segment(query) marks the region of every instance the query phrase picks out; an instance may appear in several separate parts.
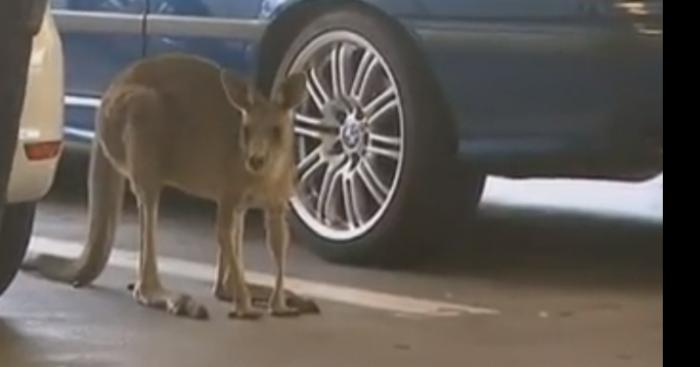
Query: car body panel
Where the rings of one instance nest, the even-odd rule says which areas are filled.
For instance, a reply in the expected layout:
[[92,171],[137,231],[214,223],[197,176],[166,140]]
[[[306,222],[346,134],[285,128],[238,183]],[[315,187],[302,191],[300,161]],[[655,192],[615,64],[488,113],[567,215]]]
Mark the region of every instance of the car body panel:
[[[652,161],[658,167],[662,142],[662,30],[659,26],[661,13],[642,19],[613,6],[614,2],[532,1],[525,8],[512,1],[490,1],[492,6],[477,10],[469,6],[476,1],[463,1],[463,19],[456,19],[443,11],[446,21],[409,21],[409,27],[415,30],[455,119],[459,124],[459,154],[468,162],[483,166],[491,173],[546,176],[573,175],[596,176],[596,170],[607,176],[613,169],[600,166],[617,160],[606,158],[612,153],[621,155],[620,166],[631,160]],[[585,158],[598,161],[586,167],[574,163],[587,163]],[[644,27],[646,21],[652,28]],[[444,2],[432,2],[436,6]]]
[[260,1],[185,0],[151,0],[147,17],[148,31],[146,35],[146,52],[148,56],[172,52],[181,52],[199,55],[211,59],[224,66],[232,69],[243,75],[250,75],[254,73],[255,59],[255,46],[267,24],[257,20],[260,8]]
[[[452,116],[458,136],[458,154],[462,160],[488,173],[512,176],[567,176],[641,178],[662,168],[662,89],[663,45],[662,1],[520,0],[369,0],[360,2],[366,7],[396,22],[415,45],[438,84]],[[252,78],[260,64],[261,41],[276,22],[297,7],[342,4],[343,0],[148,0],[145,9],[142,38],[121,51],[125,59],[133,59],[139,45],[144,56],[169,52],[186,52],[205,56]],[[75,139],[90,138],[92,115],[70,111],[68,133]],[[123,64],[96,62],[94,67],[102,69],[93,90],[104,87],[107,75],[115,75]],[[126,8],[113,10],[114,15],[133,16],[134,0],[119,0]],[[90,54],[70,46],[68,62],[89,58]],[[82,93],[68,78],[69,94]],[[99,33],[126,39],[108,30]],[[83,103],[96,105],[96,100],[87,100]]]
[[146,0],[120,0],[116,1],[96,0],[55,0],[51,3],[64,46],[66,69],[66,113],[68,118],[66,132],[69,138],[89,141],[94,123],[94,112],[100,96],[116,73],[143,56],[144,41],[142,36],[146,6]]
[[47,159],[31,161],[27,158],[24,150],[25,144],[38,142],[59,141],[63,140],[63,74],[63,55],[61,41],[50,13],[47,11],[39,31],[34,37],[28,72],[26,93],[20,123],[18,143],[13,160],[13,164],[9,182],[7,198],[10,203],[15,203],[37,201],[47,193],[53,182],[59,157]]

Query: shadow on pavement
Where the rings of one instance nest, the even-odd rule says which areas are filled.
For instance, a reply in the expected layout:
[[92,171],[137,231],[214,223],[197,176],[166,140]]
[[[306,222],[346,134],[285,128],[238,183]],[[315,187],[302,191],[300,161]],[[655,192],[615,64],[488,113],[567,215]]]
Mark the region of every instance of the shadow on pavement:
[[564,210],[548,210],[540,208],[517,208],[494,205],[483,205],[476,223],[463,233],[458,245],[453,246],[415,270],[433,274],[460,274],[519,285],[528,285],[617,288],[645,290],[657,290],[661,288],[663,253],[663,223],[618,217],[606,217],[599,214]]
[[[467,228],[455,244],[421,264],[410,269],[396,270],[401,273],[413,273],[446,276],[461,276],[517,285],[556,287],[593,287],[632,290],[658,291],[662,285],[663,223],[659,222],[569,210],[503,206],[487,203],[481,206],[476,222]],[[50,200],[85,205],[86,191],[85,186],[87,155],[68,152],[64,157]],[[197,217],[213,224],[213,205],[173,192],[167,192],[163,201],[163,212],[170,216]],[[251,223],[260,222],[254,218]],[[128,206],[133,207],[133,201]]]

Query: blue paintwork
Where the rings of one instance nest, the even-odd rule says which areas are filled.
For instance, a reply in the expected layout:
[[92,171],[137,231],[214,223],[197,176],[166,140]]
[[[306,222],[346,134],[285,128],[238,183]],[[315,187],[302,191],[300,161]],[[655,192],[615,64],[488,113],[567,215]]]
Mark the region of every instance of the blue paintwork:
[[[116,71],[141,58],[143,46],[143,37],[138,34],[101,34],[81,32],[61,31],[64,50],[65,64],[66,95],[97,97],[106,87]],[[52,0],[53,9],[85,11],[119,12],[123,14],[139,15],[144,13],[146,6],[146,0],[133,0],[119,1],[124,5],[117,9],[113,4],[107,1],[79,0]],[[66,114],[67,120],[65,125],[69,128],[75,128],[92,131],[94,110],[91,108],[67,106]],[[77,137],[68,134],[69,139]]]
[[[602,160],[612,152],[630,161],[644,159],[662,145],[662,37],[639,34],[632,25],[654,17],[638,19],[613,7],[616,1],[568,0],[365,0],[365,4],[399,23],[427,61],[458,126],[460,155],[490,172],[511,175],[608,175],[606,169],[585,165],[599,155]],[[260,64],[259,40],[238,38],[234,33],[228,38],[205,38],[146,33],[123,34],[74,32],[63,32],[67,69],[67,95],[98,97],[112,76],[129,63],[144,56],[175,51],[199,54],[252,77]],[[146,31],[150,15],[157,14],[264,21],[268,27],[300,4],[340,4],[340,0],[53,0],[54,9],[101,11],[142,16]],[[68,107],[68,127],[92,130],[92,110]]]
[[[213,60],[220,64],[233,69],[244,75],[251,75],[254,70],[255,59],[254,44],[247,40],[238,39],[234,36],[228,39],[215,39],[199,37],[188,37],[154,34],[150,33],[144,36],[147,42],[146,55],[150,56],[170,52],[183,52],[200,55]],[[149,14],[209,17],[244,19],[256,19],[260,11],[260,1],[192,0],[150,0],[149,9]]]

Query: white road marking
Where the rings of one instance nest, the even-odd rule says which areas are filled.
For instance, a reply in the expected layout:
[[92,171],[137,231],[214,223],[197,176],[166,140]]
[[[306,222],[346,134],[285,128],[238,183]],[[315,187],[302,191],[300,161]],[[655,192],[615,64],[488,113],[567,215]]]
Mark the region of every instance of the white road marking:
[[518,207],[532,209],[536,208],[559,209],[569,211],[579,211],[599,215],[663,222],[663,173],[653,179],[641,182],[624,182],[597,180],[563,179],[538,179],[514,180],[497,177],[489,177],[484,192],[482,202],[484,206],[495,204],[509,208]]
[[[426,317],[453,317],[465,314],[476,315],[497,315],[501,312],[495,309],[473,306],[465,304],[446,302],[392,294],[295,278],[287,277],[286,281],[289,289],[310,297],[401,314],[410,314]],[[214,266],[208,264],[193,262],[175,258],[159,256],[158,260],[159,272],[166,274],[204,281],[213,281],[215,272]],[[29,250],[33,252],[50,254],[66,257],[73,257],[78,255],[84,245],[80,243],[43,237],[34,236],[30,244]],[[113,249],[108,265],[122,268],[135,269],[138,253],[119,249]],[[268,285],[274,284],[274,277],[269,274],[251,271],[246,271],[247,280],[252,283]]]

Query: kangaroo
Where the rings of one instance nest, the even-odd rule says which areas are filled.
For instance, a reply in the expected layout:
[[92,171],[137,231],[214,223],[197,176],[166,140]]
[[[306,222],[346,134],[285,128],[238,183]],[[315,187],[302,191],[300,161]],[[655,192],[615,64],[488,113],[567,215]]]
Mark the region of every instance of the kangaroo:
[[36,271],[47,278],[82,286],[91,282],[102,272],[108,260],[120,214],[127,179],[137,200],[140,224],[140,248],[137,282],[131,286],[133,296],[140,305],[164,309],[173,314],[195,318],[208,318],[206,309],[187,295],[164,289],[159,278],[156,255],[156,230],[161,189],[166,185],[217,203],[216,230],[218,245],[217,270],[214,292],[216,298],[233,301],[232,318],[258,319],[264,312],[255,305],[245,280],[242,252],[245,213],[252,208],[264,209],[267,240],[276,268],[274,289],[262,287],[252,288],[257,298],[266,297],[271,315],[277,316],[297,315],[303,308],[314,309],[313,303],[284,290],[285,258],[289,240],[287,220],[288,200],[295,190],[296,168],[293,156],[293,111],[306,97],[306,77],[302,72],[289,76],[268,99],[249,84],[207,59],[181,54],[168,54],[138,61],[115,78],[104,94],[96,119],[96,134],[92,146],[89,174],[89,227],[87,243],[79,259],[69,259],[43,254],[26,259],[23,268]]

